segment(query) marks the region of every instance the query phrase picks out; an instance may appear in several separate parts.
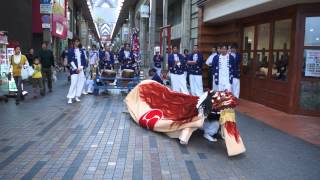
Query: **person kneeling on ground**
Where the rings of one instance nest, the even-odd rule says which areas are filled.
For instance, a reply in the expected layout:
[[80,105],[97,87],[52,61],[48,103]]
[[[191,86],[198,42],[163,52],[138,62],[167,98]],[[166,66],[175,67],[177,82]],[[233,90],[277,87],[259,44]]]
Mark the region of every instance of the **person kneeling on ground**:
[[157,74],[157,70],[154,68],[153,68],[149,70],[149,75],[150,79],[156,81],[161,84],[163,84],[163,82],[159,75]]

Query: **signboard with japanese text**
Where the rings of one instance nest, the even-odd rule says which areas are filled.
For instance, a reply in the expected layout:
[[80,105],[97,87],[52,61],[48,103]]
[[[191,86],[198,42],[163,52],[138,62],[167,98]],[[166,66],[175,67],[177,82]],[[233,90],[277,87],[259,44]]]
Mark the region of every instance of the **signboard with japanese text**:
[[40,13],[43,14],[51,14],[52,12],[52,7],[51,0],[40,0]]
[[306,58],[305,63],[305,76],[312,77],[320,77],[320,50],[306,50],[305,53]]

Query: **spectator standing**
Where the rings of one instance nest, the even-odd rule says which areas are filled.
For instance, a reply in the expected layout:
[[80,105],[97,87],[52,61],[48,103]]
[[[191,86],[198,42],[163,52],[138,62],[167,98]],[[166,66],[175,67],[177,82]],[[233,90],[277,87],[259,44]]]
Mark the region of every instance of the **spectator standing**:
[[26,56],[21,54],[21,49],[19,45],[15,47],[14,51],[14,55],[12,55],[10,59],[10,63],[12,67],[13,70],[12,71],[14,80],[18,91],[17,92],[16,101],[16,105],[19,105],[20,101],[20,100],[24,100],[24,97],[22,93],[22,85],[21,70],[25,67],[23,66],[28,66],[29,64],[27,59]]
[[44,89],[43,85],[41,69],[41,65],[38,57],[35,57],[34,60],[34,62],[32,66],[33,66],[35,72],[34,73],[32,76],[32,80],[33,94],[33,98],[37,98],[37,94],[39,94],[38,90],[39,88],[40,94],[40,95],[44,96]]
[[203,56],[199,51],[197,46],[195,46],[192,53],[189,55],[187,63],[188,67],[189,81],[190,83],[191,95],[197,96],[201,96],[203,93],[202,71],[202,67],[204,62],[203,57]]
[[54,59],[53,52],[47,48],[47,43],[45,42],[42,43],[42,48],[39,52],[40,64],[41,62],[42,68],[43,81],[44,89],[44,93],[46,92],[45,83],[46,85],[45,81],[47,80],[47,85],[50,93],[51,91],[52,93],[52,71],[51,67],[54,67]]

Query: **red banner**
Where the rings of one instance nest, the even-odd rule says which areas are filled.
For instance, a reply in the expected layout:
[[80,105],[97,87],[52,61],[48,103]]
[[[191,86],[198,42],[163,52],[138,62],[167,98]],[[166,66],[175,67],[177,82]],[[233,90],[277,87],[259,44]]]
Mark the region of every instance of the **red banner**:
[[68,23],[67,18],[62,16],[63,15],[57,14],[53,14],[52,17],[53,17],[52,22],[52,36],[54,36],[58,37],[62,39],[66,39],[68,30]]

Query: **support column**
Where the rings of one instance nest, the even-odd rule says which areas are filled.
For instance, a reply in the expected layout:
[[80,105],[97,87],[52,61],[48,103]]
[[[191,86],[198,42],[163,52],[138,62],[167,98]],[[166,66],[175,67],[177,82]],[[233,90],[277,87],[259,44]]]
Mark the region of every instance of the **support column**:
[[146,28],[145,30],[146,24],[146,18],[141,18],[140,16],[140,26],[139,30],[140,28],[139,39],[140,47],[141,59],[143,63],[143,67],[149,66],[148,65],[148,63],[146,57],[146,51],[147,53],[146,44]]
[[149,52],[149,64],[148,62],[149,67],[153,67],[153,63],[152,59],[154,54],[154,47],[156,46],[155,42],[156,30],[156,16],[157,12],[156,10],[157,0],[150,0],[150,10],[149,25],[149,48],[148,46]]
[[134,24],[135,16],[134,18],[135,14],[135,9],[132,7],[130,7],[129,10],[129,20],[128,24],[129,32],[129,39],[131,39],[133,31],[134,26],[135,28],[135,22]]
[[[162,41],[163,42],[162,45],[163,45],[162,48],[162,53],[164,61],[163,65],[164,69],[168,69],[167,56],[166,52],[167,44],[167,37],[164,37]],[[163,0],[163,27],[169,25],[167,24],[168,8],[168,0]]]
[[190,52],[191,50],[191,41],[190,43],[191,35],[191,0],[183,0],[182,5],[182,27],[181,46],[181,50],[185,49],[189,49]]

